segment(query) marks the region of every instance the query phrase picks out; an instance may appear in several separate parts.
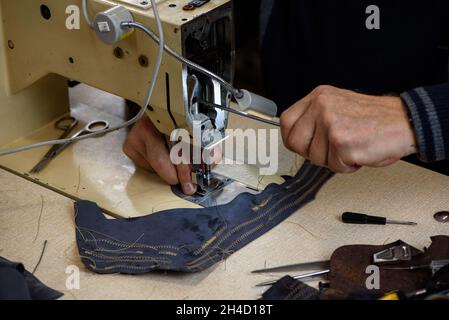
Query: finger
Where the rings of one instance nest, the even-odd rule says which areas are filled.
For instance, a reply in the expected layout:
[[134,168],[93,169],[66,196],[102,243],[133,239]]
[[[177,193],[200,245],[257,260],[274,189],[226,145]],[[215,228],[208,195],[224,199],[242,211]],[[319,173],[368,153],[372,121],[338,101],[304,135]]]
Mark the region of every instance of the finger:
[[196,185],[192,183],[192,170],[190,165],[187,165],[184,164],[176,166],[177,174],[179,182],[183,191],[186,195],[191,195],[195,194],[197,190],[197,186]]
[[171,162],[169,154],[168,148],[165,141],[165,137],[154,128],[151,130],[146,130],[142,132],[143,138],[146,145],[146,150],[145,157],[155,172],[165,181],[170,185],[174,185],[178,184],[178,180],[176,168]]
[[153,171],[150,165],[139,150],[144,151],[146,147],[144,143],[139,136],[131,132],[123,146],[123,151],[127,157],[133,161],[137,166],[149,171]]
[[287,138],[287,148],[305,158],[309,159],[309,155],[308,152],[315,133],[315,128],[316,124],[312,114],[309,109],[295,124],[288,137]]
[[126,145],[125,144],[124,150],[123,148],[125,154],[135,163],[135,165],[145,170],[154,172],[154,171],[150,165],[143,156],[142,154],[141,154],[135,149]]
[[330,145],[329,147],[328,158],[328,166],[333,172],[338,173],[353,173],[359,170],[361,168],[358,166],[350,166],[346,165],[339,155],[337,151],[334,147]]
[[312,94],[309,95],[297,102],[288,109],[282,113],[280,120],[281,128],[281,132],[284,144],[284,145],[288,147],[288,137],[295,124],[300,117],[307,111],[310,105],[312,98]]
[[327,129],[321,125],[317,125],[315,129],[315,133],[314,135],[308,151],[308,155],[312,163],[318,166],[328,167],[329,140],[328,142]]

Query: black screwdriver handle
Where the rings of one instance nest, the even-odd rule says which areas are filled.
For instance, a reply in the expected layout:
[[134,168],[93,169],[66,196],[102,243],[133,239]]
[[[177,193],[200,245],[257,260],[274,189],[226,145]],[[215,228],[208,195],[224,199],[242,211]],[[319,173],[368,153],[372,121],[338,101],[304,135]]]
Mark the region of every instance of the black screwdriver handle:
[[357,213],[348,212],[344,212],[342,216],[342,220],[344,223],[351,224],[361,224],[382,225],[386,225],[388,220],[384,217],[369,216],[369,215]]

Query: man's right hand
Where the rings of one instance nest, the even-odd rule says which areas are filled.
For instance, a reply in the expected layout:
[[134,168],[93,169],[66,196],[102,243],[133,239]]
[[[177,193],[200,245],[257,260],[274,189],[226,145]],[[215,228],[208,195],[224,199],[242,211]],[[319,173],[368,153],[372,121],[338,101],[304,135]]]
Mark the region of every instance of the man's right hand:
[[166,137],[158,131],[149,118],[145,115],[142,119],[137,122],[129,134],[123,148],[124,153],[138,166],[142,168],[156,173],[170,185],[175,185],[180,184],[185,195],[194,195],[198,187],[192,183],[191,166],[185,165],[174,166],[171,161],[166,141]]

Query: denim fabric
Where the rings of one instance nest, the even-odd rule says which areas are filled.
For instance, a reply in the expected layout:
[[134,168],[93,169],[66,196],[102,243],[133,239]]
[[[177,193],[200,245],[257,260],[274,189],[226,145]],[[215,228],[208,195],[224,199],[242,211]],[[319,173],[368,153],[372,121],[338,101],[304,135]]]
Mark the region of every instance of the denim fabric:
[[262,295],[262,300],[319,300],[320,296],[320,291],[309,286],[300,281],[296,280],[289,276],[286,276],[281,279],[275,284],[267,291]]
[[57,299],[63,295],[63,294],[46,286],[36,278],[36,277],[26,270],[22,264],[12,262],[4,258],[0,257],[0,300],[52,300]]
[[333,175],[329,170],[306,163],[294,178],[290,178],[282,185],[269,185],[261,194],[253,195],[248,193],[242,194],[228,204],[212,208],[196,209],[179,209],[164,211],[144,217],[119,220],[107,220],[95,203],[81,200],[75,204],[76,237],[80,256],[84,264],[92,271],[104,274],[115,273],[138,274],[159,270],[186,272],[196,272],[204,270],[225,259],[238,250],[264,234],[283,221],[307,203],[313,200],[320,189]]

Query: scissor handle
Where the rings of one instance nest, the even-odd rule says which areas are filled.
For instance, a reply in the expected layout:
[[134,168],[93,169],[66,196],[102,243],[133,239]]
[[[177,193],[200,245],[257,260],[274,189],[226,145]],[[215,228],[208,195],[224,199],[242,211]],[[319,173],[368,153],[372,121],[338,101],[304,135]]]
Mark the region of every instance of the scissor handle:
[[85,128],[84,129],[85,132],[90,133],[95,133],[108,129],[110,126],[109,122],[108,122],[104,120],[96,120],[87,124]]
[[75,128],[78,124],[79,122],[75,117],[68,115],[56,121],[55,125],[55,129],[56,128],[63,131],[70,131]]

